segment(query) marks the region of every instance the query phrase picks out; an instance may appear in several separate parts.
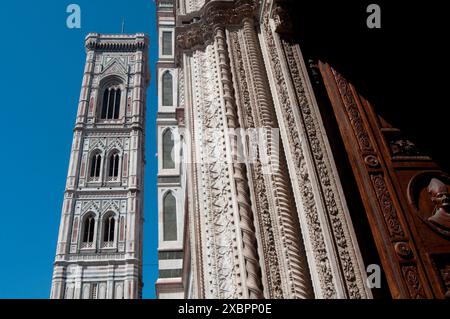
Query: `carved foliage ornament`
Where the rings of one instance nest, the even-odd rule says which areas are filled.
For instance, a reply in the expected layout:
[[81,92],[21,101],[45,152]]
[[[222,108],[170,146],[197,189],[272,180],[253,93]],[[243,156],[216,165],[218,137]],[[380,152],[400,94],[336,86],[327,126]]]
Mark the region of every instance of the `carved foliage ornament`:
[[274,37],[270,26],[267,14],[263,22],[263,33],[267,44],[269,57],[272,62],[272,68],[279,96],[280,104],[283,109],[286,122],[291,129],[288,132],[288,137],[292,150],[300,186],[302,189],[302,195],[308,227],[309,234],[316,264],[319,265],[318,270],[322,293],[324,298],[331,299],[336,297],[336,291],[333,283],[334,279],[331,269],[330,261],[327,254],[325,242],[318,216],[318,212],[315,202],[315,198],[308,172],[301,139],[298,131],[295,127],[295,121],[292,108],[289,100],[289,96],[287,86],[285,82],[280,59],[277,50]]
[[215,32],[215,28],[227,26],[228,27],[241,24],[245,18],[254,16],[257,6],[257,0],[221,1],[213,0],[204,5],[201,10],[185,16],[181,16],[182,24],[176,28],[176,37],[177,45],[182,49],[189,50],[197,46],[202,47],[207,43],[213,39]]
[[201,201],[199,207],[202,213],[200,217],[205,239],[203,243],[204,259],[205,292],[207,298],[213,297],[226,299],[242,297],[242,284],[238,278],[239,268],[236,234],[236,228],[234,224],[233,203],[231,199],[230,174],[227,161],[225,139],[224,133],[215,135],[212,131],[224,130],[225,118],[220,104],[219,87],[216,81],[217,64],[214,46],[208,46],[204,52],[198,51],[192,56],[193,84],[198,90],[194,98],[193,105],[195,119],[194,130],[202,142],[198,145],[199,167],[199,176],[198,184]]
[[282,43],[297,95],[299,104],[299,108],[309,141],[313,155],[313,159],[318,173],[319,179],[324,196],[327,211],[330,218],[332,230],[336,239],[340,262],[344,271],[343,272],[350,298],[354,298],[358,299],[364,296],[363,283],[360,275],[354,265],[355,257],[351,249],[352,243],[348,232],[345,218],[342,213],[343,209],[338,196],[336,196],[336,186],[335,181],[329,169],[330,165],[326,152],[324,150],[324,142],[321,138],[314,114],[314,111],[308,100],[305,82],[306,82],[299,67],[300,63],[298,54],[293,45],[283,40]]

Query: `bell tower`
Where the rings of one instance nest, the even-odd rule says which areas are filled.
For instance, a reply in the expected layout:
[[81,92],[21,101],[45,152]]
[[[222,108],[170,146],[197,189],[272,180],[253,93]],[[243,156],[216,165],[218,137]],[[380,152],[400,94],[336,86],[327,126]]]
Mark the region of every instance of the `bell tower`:
[[86,36],[85,46],[87,55],[75,126],[66,186],[64,196],[52,283],[51,299],[133,299],[141,297],[142,285],[142,241],[144,190],[146,91],[150,77],[148,66],[148,37],[143,34],[128,34],[111,35],[91,33]]

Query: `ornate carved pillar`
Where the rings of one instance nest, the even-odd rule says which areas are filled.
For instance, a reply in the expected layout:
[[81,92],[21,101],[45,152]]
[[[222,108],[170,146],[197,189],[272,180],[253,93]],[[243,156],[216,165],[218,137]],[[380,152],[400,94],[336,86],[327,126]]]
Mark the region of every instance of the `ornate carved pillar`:
[[[266,295],[271,298],[314,298],[308,267],[297,216],[283,152],[279,150],[275,134],[272,130],[278,128],[276,120],[267,77],[258,41],[253,18],[245,18],[243,28],[230,34],[230,38],[233,54],[234,74],[238,88],[242,121],[246,129],[262,129],[263,141],[258,140],[258,144],[265,145],[258,148],[258,155],[255,163],[249,164],[255,201],[255,208],[258,224],[264,264]],[[269,158],[268,166],[262,167],[265,158]]]
[[[191,187],[196,193],[195,207],[193,213],[197,214],[199,222],[193,224],[195,240],[202,239],[196,252],[197,260],[202,264],[195,275],[200,281],[201,291],[199,295],[206,298],[264,298],[252,207],[245,164],[238,162],[236,156],[239,142],[238,135],[239,124],[228,50],[226,26],[238,23],[243,16],[253,13],[255,3],[251,0],[237,1],[208,1],[196,15],[200,17],[178,25],[177,30],[178,53],[183,54],[183,69],[187,70],[185,77],[186,88],[185,93],[187,121],[186,127],[195,143],[191,143],[190,156],[193,163],[191,171],[194,182]],[[191,19],[189,15],[180,19]]]
[[275,107],[275,111],[279,126],[294,194],[298,216],[303,234],[316,298],[371,298],[371,291],[366,285],[366,275],[340,182],[314,95],[309,80],[299,46],[283,39],[275,30],[284,30],[276,23],[281,21],[279,7],[274,6],[278,15],[272,19],[271,1],[266,1],[262,14],[261,29],[261,44]]
[[240,223],[239,224],[242,235],[242,246],[246,272],[246,281],[248,292],[248,297],[252,299],[263,297],[260,268],[257,250],[257,244],[253,219],[253,213],[251,205],[246,169],[245,164],[238,162],[237,153],[238,155],[238,137],[235,130],[239,128],[239,123],[237,117],[236,103],[234,94],[232,78],[230,68],[230,63],[224,28],[218,27],[215,32],[215,41],[217,46],[218,60],[228,127],[230,129],[229,135],[232,153],[233,168]]

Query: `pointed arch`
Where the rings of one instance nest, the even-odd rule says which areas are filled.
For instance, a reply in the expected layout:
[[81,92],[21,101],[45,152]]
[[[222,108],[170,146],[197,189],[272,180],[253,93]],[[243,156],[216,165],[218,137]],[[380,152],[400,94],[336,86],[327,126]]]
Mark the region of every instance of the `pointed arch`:
[[101,151],[99,150],[94,150],[90,158],[90,175],[88,175],[92,178],[100,178],[102,160]]
[[109,76],[102,80],[100,86],[101,98],[102,96],[99,115],[100,119],[105,120],[114,120],[119,119],[121,109],[121,105],[123,85],[123,81],[120,77],[116,76]]
[[119,177],[120,159],[120,153],[116,148],[109,153],[108,160],[108,176],[109,178],[113,178],[115,179]]
[[169,128],[164,131],[163,130],[162,139],[162,157],[163,169],[174,169],[175,167],[174,154],[173,149],[174,151],[174,139],[172,131]]
[[173,106],[173,77],[170,71],[169,72],[168,70],[163,73],[162,78],[162,106]]
[[101,119],[111,120],[112,119],[119,119],[121,100],[121,91],[120,87],[114,87],[116,86],[104,89],[103,97],[102,102]]
[[103,220],[103,235],[102,240],[103,238],[103,243],[111,243],[115,242],[116,222],[115,214],[113,212],[109,212],[104,215]]
[[90,212],[85,215],[85,216],[83,220],[83,230],[82,243],[87,244],[91,244],[94,242],[95,228],[95,214],[91,212]]
[[177,227],[176,204],[176,199],[172,191],[168,191],[163,197],[163,237],[164,241],[177,241]]

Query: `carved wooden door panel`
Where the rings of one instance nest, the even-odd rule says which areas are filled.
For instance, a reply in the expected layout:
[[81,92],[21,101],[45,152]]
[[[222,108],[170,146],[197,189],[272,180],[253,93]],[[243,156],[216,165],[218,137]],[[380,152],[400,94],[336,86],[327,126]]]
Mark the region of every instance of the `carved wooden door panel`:
[[319,62],[319,68],[327,90],[339,128],[358,186],[377,248],[392,296],[396,298],[450,298],[450,197],[449,193],[450,177],[442,171],[432,159],[421,153],[412,142],[407,139],[400,130],[393,127],[377,114],[371,104],[358,93],[354,86],[328,64]]

